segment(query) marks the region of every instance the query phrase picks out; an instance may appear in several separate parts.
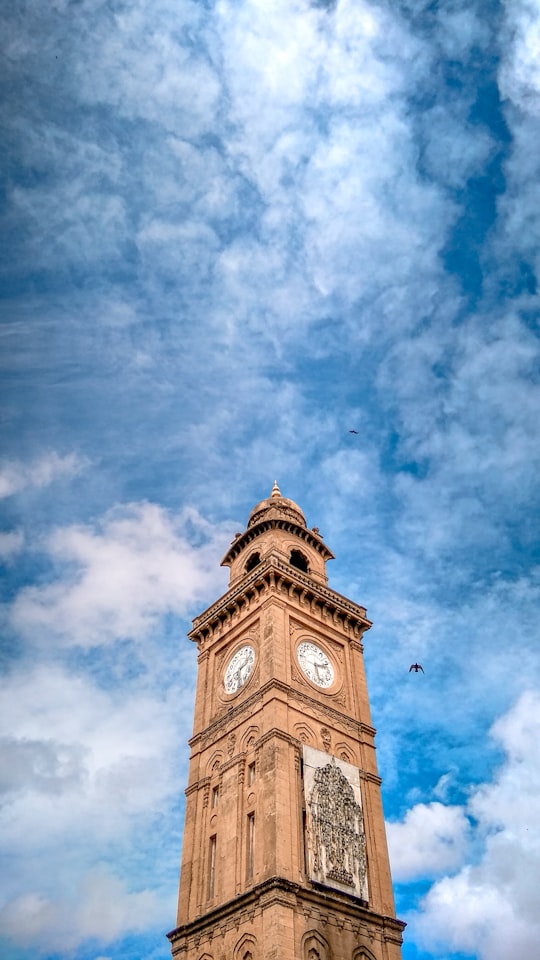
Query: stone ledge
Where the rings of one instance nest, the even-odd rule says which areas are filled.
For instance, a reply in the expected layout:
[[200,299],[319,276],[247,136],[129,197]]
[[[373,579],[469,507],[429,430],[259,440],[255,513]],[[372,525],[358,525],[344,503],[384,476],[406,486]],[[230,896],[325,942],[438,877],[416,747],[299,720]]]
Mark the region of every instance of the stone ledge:
[[355,639],[359,640],[364,632],[371,627],[364,608],[327,587],[320,585],[312,578],[274,556],[265,560],[249,575],[212,605],[202,614],[193,620],[193,628],[188,634],[189,638],[198,643],[202,651],[206,642],[216,632],[221,633],[224,626],[230,624],[243,612],[248,612],[252,607],[253,601],[258,602],[270,591],[276,591],[285,588],[289,599],[296,599],[300,606],[309,606],[312,613],[317,609],[322,619],[324,615],[335,623],[341,622],[343,629],[351,630]]

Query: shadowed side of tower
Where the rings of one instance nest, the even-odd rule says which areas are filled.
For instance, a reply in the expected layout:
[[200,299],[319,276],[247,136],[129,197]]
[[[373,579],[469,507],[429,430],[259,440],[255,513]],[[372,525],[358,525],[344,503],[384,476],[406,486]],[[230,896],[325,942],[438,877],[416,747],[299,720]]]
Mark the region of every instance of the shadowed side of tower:
[[327,587],[326,561],[334,557],[315,528],[309,530],[300,507],[282,495],[275,482],[271,495],[252,510],[246,531],[235,538],[222,562],[230,568],[229,591],[195,620],[189,636],[198,644],[198,673],[185,819],[177,926],[169,935],[174,959],[189,960],[400,960],[403,923],[396,920],[363,657],[362,635],[371,625],[365,609]]

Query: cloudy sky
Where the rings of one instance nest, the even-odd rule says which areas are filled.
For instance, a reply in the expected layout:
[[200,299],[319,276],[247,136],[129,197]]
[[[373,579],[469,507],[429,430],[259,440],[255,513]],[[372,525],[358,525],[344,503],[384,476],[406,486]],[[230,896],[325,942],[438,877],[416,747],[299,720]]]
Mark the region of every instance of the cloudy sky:
[[[539,511],[540,0],[112,0],[11,0],[0,13],[3,150],[1,273],[3,351],[0,557],[2,562],[2,878],[0,951],[4,960],[166,960],[165,932],[174,925],[196,651],[186,636],[192,618],[226,590],[227,578],[219,562],[232,537],[277,477],[283,494],[297,500],[337,557],[329,566],[330,585],[365,606],[375,624],[366,639],[366,658],[399,916],[408,922],[403,960],[497,960],[537,956],[540,939],[540,692],[538,515]],[[426,674],[408,674],[417,659]]]

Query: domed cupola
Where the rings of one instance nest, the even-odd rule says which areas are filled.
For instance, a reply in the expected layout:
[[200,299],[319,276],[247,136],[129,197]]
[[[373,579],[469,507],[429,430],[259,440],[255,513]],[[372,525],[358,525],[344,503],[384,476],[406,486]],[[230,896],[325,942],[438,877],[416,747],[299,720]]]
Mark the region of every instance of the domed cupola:
[[246,531],[236,536],[222,561],[222,565],[230,567],[230,587],[272,557],[279,563],[284,563],[323,584],[327,582],[325,563],[329,559],[333,559],[333,555],[324,543],[317,527],[308,530],[303,512],[293,500],[282,496],[276,480],[269,497],[260,501],[251,511]]
[[250,514],[248,522],[248,529],[249,529],[263,520],[283,518],[290,520],[301,526],[306,527],[306,521],[303,513],[299,506],[292,500],[282,496],[276,480],[269,497],[259,502],[253,509]]

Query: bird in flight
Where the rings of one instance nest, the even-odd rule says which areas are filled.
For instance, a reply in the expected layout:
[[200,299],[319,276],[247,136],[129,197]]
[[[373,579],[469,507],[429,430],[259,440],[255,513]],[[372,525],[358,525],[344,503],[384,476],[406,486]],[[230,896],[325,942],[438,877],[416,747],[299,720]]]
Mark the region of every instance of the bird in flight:
[[410,666],[409,671],[409,672],[413,671],[417,673],[420,671],[423,673],[425,672],[421,664],[417,663],[415,663]]
[[348,432],[352,434],[358,434],[358,431],[354,429],[350,429]]

